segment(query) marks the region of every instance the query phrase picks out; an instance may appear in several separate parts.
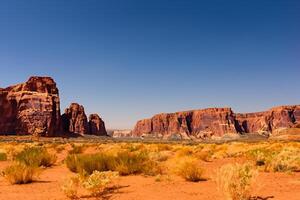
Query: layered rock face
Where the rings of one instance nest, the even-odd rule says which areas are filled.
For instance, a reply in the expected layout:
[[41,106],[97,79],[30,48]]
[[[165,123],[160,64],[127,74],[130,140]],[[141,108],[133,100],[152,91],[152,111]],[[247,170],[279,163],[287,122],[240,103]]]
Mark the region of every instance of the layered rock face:
[[222,136],[226,134],[262,133],[272,133],[273,130],[281,128],[288,128],[300,123],[300,106],[282,106],[280,107],[273,108],[268,111],[264,112],[236,114],[229,108],[213,108],[173,113],[156,115],[150,119],[146,119],[138,121],[132,133],[133,136],[150,135],[160,137],[167,138],[174,134],[179,134],[181,138],[187,139],[188,138],[208,138],[214,136]]
[[87,117],[85,113],[84,108],[83,106],[78,104],[79,103],[72,103],[69,108],[65,109],[65,113],[62,116],[62,125],[65,132],[75,133],[78,134],[82,135],[87,134],[89,130],[88,128],[88,124]]
[[58,89],[57,90],[56,84],[52,78],[48,77],[31,77],[27,82],[8,87],[4,89],[0,88],[0,134],[28,134],[42,136],[53,136],[57,133],[59,133],[61,128],[60,123],[60,105]]
[[94,135],[102,136],[106,136],[107,135],[107,131],[106,130],[104,121],[100,118],[98,114],[91,114],[89,117],[89,134]]
[[100,118],[98,114],[91,114],[89,117],[89,122],[87,119],[83,106],[78,104],[79,103],[72,103],[69,108],[66,109],[64,114],[62,116],[62,125],[65,132],[73,133],[83,135],[88,134],[102,136],[106,136],[107,134],[105,127],[104,121]]

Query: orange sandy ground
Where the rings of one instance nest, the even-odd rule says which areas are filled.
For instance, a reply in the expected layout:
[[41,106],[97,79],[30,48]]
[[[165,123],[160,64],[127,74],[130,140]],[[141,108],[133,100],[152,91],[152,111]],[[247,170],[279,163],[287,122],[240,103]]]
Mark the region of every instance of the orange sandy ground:
[[[161,181],[157,182],[154,177],[134,176],[120,177],[118,184],[119,188],[115,190],[105,199],[124,200],[197,200],[195,199],[211,200],[224,199],[221,194],[217,191],[215,182],[209,178],[220,166],[226,163],[239,161],[232,158],[215,160],[212,162],[203,162],[203,166],[206,170],[205,173],[209,180],[196,183],[193,183],[185,181],[179,177],[173,176],[168,179],[163,177]],[[58,165],[43,170],[38,182],[24,185],[10,185],[2,176],[0,179],[0,199],[6,200],[15,199],[25,200],[34,199],[42,200],[49,199],[67,199],[60,188],[66,177],[72,176],[72,172],[69,171],[64,164],[58,164]],[[258,178],[255,191],[253,192],[255,196],[259,196],[265,199],[296,200],[300,200],[300,173],[295,173],[291,174],[285,173],[268,173],[260,172]],[[0,161],[0,170],[3,170],[9,163],[9,161]],[[88,199],[92,198],[84,198]]]

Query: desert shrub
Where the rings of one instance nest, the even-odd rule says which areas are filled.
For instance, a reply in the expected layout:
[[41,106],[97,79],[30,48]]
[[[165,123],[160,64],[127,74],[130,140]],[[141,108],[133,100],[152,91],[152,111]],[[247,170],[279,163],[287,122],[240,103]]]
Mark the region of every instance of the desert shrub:
[[206,162],[210,162],[212,160],[213,152],[209,150],[202,150],[198,152],[194,155],[201,160]]
[[263,149],[257,149],[250,151],[250,154],[255,161],[257,166],[261,166],[265,172],[287,172],[300,171],[300,151],[298,148],[290,147],[285,147],[283,148],[274,148],[277,150]]
[[147,153],[143,152],[135,152],[123,151],[118,153],[116,158],[117,162],[116,161],[116,166],[115,170],[119,172],[120,175],[125,175],[142,173],[143,172],[143,168],[148,157]]
[[70,178],[65,181],[61,188],[64,193],[68,198],[73,199],[77,199],[78,195],[78,190],[80,185],[81,179],[80,181],[80,176],[78,175],[75,176]]
[[272,151],[268,149],[262,148],[257,148],[259,149],[254,149],[249,151],[248,154],[255,162],[257,166],[262,166],[271,161],[275,155],[277,153],[274,151]]
[[158,163],[150,159],[148,153],[145,151],[136,151],[132,152],[127,150],[125,151],[119,151],[115,155],[108,153],[86,154],[69,154],[66,159],[65,162],[70,171],[82,174],[83,175],[89,175],[93,173],[93,171],[118,171],[120,175],[138,174],[143,173],[147,175],[154,175],[161,172]]
[[182,157],[189,156],[193,155],[193,150],[189,147],[182,147],[178,149],[176,154],[178,157]]
[[70,178],[65,181],[61,188],[62,190],[68,198],[73,199],[79,199],[80,197],[80,191],[86,190],[91,196],[97,197],[101,197],[105,194],[105,190],[110,186],[111,186],[113,182],[118,176],[118,172],[107,171],[105,172],[94,171],[91,175],[84,176],[78,175],[74,176]]
[[83,153],[84,147],[83,145],[74,145],[73,143],[72,148],[73,149],[69,151],[69,154],[79,154]]
[[193,159],[187,159],[180,163],[180,164],[178,168],[178,174],[186,180],[189,181],[193,182],[197,182],[202,180],[206,180],[203,177],[204,169],[199,166],[199,162],[197,160]]
[[253,184],[254,180],[256,179],[257,173],[257,172],[251,165],[247,164],[239,165],[241,164],[228,164],[223,166],[218,170],[216,180],[219,191],[221,191],[227,199],[234,200],[249,200],[251,196],[251,191]]
[[96,154],[85,154],[87,155],[81,154],[69,154],[66,159],[65,162],[70,171],[78,173],[90,175],[91,174],[96,170],[99,171],[106,171],[114,169],[115,164],[115,158],[111,155],[102,153],[98,153]]
[[158,151],[169,151],[173,149],[171,145],[165,144],[157,144],[156,146]]
[[56,156],[49,153],[48,152],[45,148],[39,147],[28,147],[26,148],[15,156],[15,160],[28,166],[34,166],[38,167],[40,166],[49,167],[51,166],[56,162],[57,158]]
[[25,184],[33,182],[38,175],[38,168],[17,163],[7,167],[4,171],[3,174],[6,179],[12,184]]
[[7,154],[5,153],[0,153],[0,161],[6,161],[7,159]]
[[65,147],[62,145],[58,145],[60,146],[55,147],[56,152],[59,153],[61,153],[64,149],[65,151]]
[[91,175],[84,180],[82,186],[90,192],[92,196],[100,196],[104,191],[118,176],[118,172],[107,171],[105,172],[94,171]]
[[138,144],[134,143],[135,144],[127,144],[125,145],[125,149],[126,149],[131,152],[138,151],[143,149],[146,147],[142,144]]
[[265,170],[267,171],[282,172],[295,172],[300,171],[300,150],[295,148],[284,148],[278,153],[273,156],[272,159],[268,160],[268,162],[266,162]]
[[167,161],[170,155],[169,156],[168,152],[153,152],[149,153],[149,155],[150,159],[154,161],[161,162]]

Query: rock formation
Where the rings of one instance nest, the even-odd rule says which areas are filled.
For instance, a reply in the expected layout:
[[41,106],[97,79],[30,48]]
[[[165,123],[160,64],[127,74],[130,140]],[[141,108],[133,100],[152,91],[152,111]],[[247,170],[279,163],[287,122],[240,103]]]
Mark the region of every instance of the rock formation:
[[106,133],[105,125],[104,121],[100,118],[98,114],[91,114],[89,117],[89,134],[94,135],[103,136],[107,136],[107,131]]
[[60,131],[60,105],[58,89],[57,90],[56,84],[52,78],[48,77],[31,77],[27,82],[8,87],[4,89],[0,88],[0,134],[16,134],[20,135],[27,134],[42,136],[53,136]]
[[67,108],[62,116],[60,114],[60,102],[58,89],[53,79],[49,77],[31,77],[27,82],[4,88],[0,88],[0,134],[4,135],[11,134],[25,135],[46,136],[61,136],[70,133],[74,133],[84,135],[84,134],[107,135],[103,120],[96,114],[90,115],[90,121],[88,122],[83,106],[76,103],[72,103],[69,108]]
[[65,113],[62,116],[62,122],[63,130],[66,132],[74,133],[82,135],[87,134],[89,131],[88,123],[86,114],[85,113],[84,108],[83,106],[78,104],[79,103],[72,103],[69,108],[65,109]]
[[222,136],[226,134],[240,134],[251,133],[270,134],[276,129],[293,127],[300,123],[300,105],[296,106],[284,106],[276,107],[264,112],[236,114],[229,108],[213,108],[173,113],[161,114],[156,115],[150,119],[146,119],[138,121],[132,133],[133,136],[138,136],[147,135],[165,138],[168,138],[175,134],[179,134],[181,138],[187,139],[188,138],[208,138],[214,136]]
[[65,109],[65,113],[62,116],[62,126],[64,131],[66,132],[78,134],[83,135],[88,134],[100,136],[106,136],[107,134],[105,127],[104,121],[100,118],[98,114],[91,114],[89,117],[89,122],[87,119],[83,106],[78,104],[79,103],[72,103],[69,108]]

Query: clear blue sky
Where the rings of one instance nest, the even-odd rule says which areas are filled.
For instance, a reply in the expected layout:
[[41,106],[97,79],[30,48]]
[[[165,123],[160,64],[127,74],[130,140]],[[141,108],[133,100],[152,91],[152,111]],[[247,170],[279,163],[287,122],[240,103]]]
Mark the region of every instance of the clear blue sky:
[[12,0],[6,1],[0,0],[0,88],[27,80],[30,75],[52,76],[56,81],[60,90],[62,112],[72,101],[85,105],[87,113],[98,112],[104,119],[108,128],[132,128],[138,119],[149,117],[156,113],[211,107],[231,106],[237,112],[260,111],[276,105],[287,104],[300,104],[300,0],[253,0],[249,1],[211,0],[204,1],[152,0],[82,0],[78,1],[72,0]]

